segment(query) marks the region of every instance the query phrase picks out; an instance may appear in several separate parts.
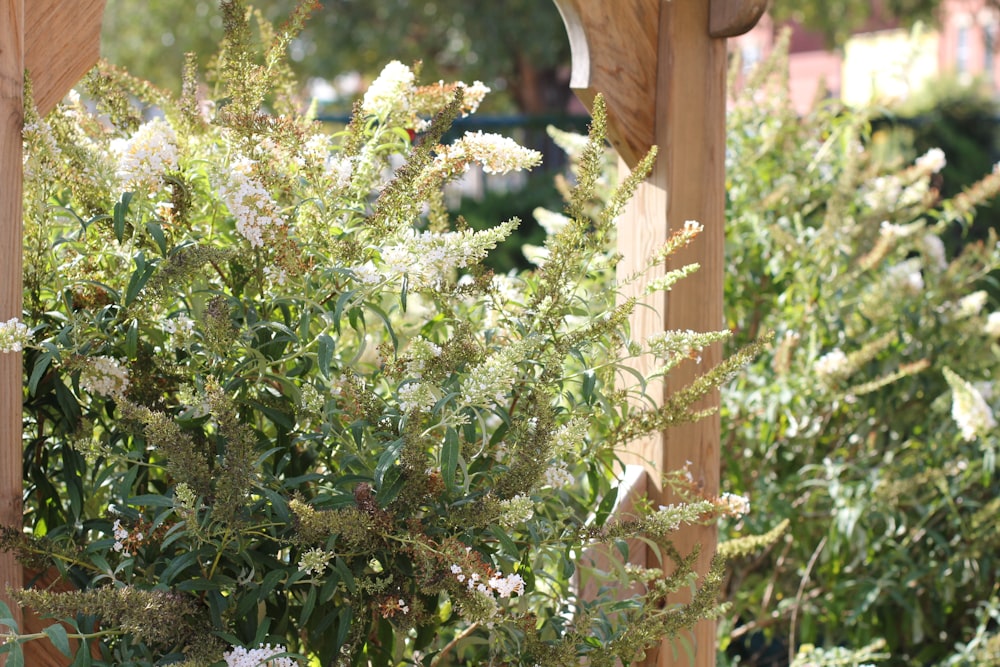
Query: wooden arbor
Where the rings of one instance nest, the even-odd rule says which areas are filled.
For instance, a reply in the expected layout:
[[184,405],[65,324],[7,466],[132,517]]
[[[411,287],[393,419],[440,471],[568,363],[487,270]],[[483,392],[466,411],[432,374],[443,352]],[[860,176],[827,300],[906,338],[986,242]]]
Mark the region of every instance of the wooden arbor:
[[[611,139],[626,166],[632,166],[652,144],[661,148],[652,177],[641,189],[621,224],[625,271],[631,271],[678,226],[690,218],[706,225],[704,233],[674,264],[697,262],[703,267],[694,280],[683,281],[656,307],[662,318],[642,309],[635,317],[631,327],[636,338],[668,329],[714,330],[723,327],[722,290],[724,188],[725,39],[750,29],[764,10],[765,0],[555,0],[567,25],[573,52],[573,86],[588,105],[599,91],[605,96],[609,111]],[[24,70],[32,74],[36,104],[46,114],[97,59],[104,0],[0,0],[0,323],[21,315],[22,281],[22,147]],[[641,491],[659,499],[661,473],[692,463],[693,473],[707,494],[718,492],[719,421],[711,419],[677,428],[636,445],[633,456],[649,470]],[[22,362],[20,354],[0,353],[0,525],[22,524],[22,446],[21,442]],[[694,633],[695,667],[715,664],[715,624],[703,622]],[[714,529],[688,529],[677,543],[681,548],[704,545],[703,571],[716,540]],[[19,586],[23,575],[12,554],[0,553],[0,599],[8,585]],[[676,656],[667,646],[647,662],[652,665],[688,664],[687,655]],[[691,376],[671,375],[667,393],[687,384]],[[709,365],[720,360],[718,348],[704,354]]]
[[[621,269],[625,276],[643,267],[647,257],[688,220],[698,220],[706,228],[693,244],[671,259],[662,271],[697,262],[701,267],[694,277],[680,282],[666,295],[654,295],[644,300],[654,308],[639,308],[631,320],[632,337],[639,340],[667,329],[716,330],[724,329],[723,302],[726,59],[725,38],[741,34],[754,26],[767,5],[764,0],[555,0],[568,30],[573,60],[571,86],[588,106],[599,92],[607,99],[609,135],[624,168],[633,167],[653,144],[660,148],[652,176],[641,187],[619,225],[619,248],[624,256]],[[649,496],[657,502],[673,502],[661,484],[663,473],[688,466],[700,488],[708,495],[719,494],[720,424],[718,416],[682,426],[632,445],[630,459],[647,470],[631,492]],[[696,626],[689,654],[675,650],[668,641],[655,654],[647,655],[647,666],[688,665],[707,667],[715,665],[715,623],[705,620]],[[698,571],[706,573],[718,539],[714,527],[684,527],[675,542],[683,554],[702,545]],[[669,375],[664,396],[685,386],[696,377],[697,368],[681,366]],[[722,361],[718,344],[704,353],[705,368]],[[718,406],[718,395],[712,395],[703,407]],[[630,295],[642,297],[642,285]]]

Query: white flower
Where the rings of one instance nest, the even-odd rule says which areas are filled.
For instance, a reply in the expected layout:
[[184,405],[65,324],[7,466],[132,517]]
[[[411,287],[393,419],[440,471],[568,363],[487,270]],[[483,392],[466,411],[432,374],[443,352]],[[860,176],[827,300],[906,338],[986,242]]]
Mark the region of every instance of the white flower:
[[91,393],[117,398],[123,397],[129,385],[129,376],[128,369],[124,367],[115,359],[105,356],[90,358],[90,364],[81,370],[80,384],[83,389]]
[[516,593],[519,595],[523,594],[525,586],[523,578],[518,574],[511,574],[505,577],[501,577],[498,573],[488,580],[489,587],[493,589],[502,598],[507,598]]
[[134,134],[127,139],[116,139],[111,141],[109,147],[116,159],[118,167],[117,176],[127,186],[151,187],[158,183],[165,172],[177,169],[179,165],[176,132],[165,119],[157,118],[140,126]]
[[814,366],[815,372],[821,376],[828,377],[835,377],[843,375],[848,371],[848,359],[846,354],[838,348],[835,348],[818,359]]
[[730,493],[724,493],[719,499],[718,505],[728,514],[735,517],[742,516],[748,514],[750,510],[750,502],[748,498],[744,496]]
[[124,541],[128,539],[129,532],[121,526],[121,520],[115,519],[113,526],[113,534],[115,538],[114,550],[117,552],[122,552],[125,548]]
[[241,159],[233,163],[223,182],[218,187],[220,197],[234,217],[237,231],[250,242],[251,246],[259,248],[264,246],[276,229],[285,226],[285,221],[278,212],[278,205],[263,186],[251,176],[254,163],[248,159]]
[[998,425],[989,406],[981,393],[971,384],[946,367],[943,371],[946,379],[952,390],[952,416],[960,428],[963,438],[968,442],[986,434]]
[[463,94],[463,106],[465,110],[462,115],[464,117],[475,112],[486,95],[492,90],[481,81],[475,80],[471,86],[460,82],[458,85],[462,88]]
[[928,264],[941,270],[947,269],[947,262],[945,245],[938,235],[931,233],[927,233],[921,238],[921,243],[924,254],[930,261]]
[[513,171],[532,168],[541,162],[541,154],[537,151],[520,146],[515,140],[498,134],[478,131],[467,133],[457,141],[443,149],[441,154],[437,157],[438,162],[452,162],[479,163],[486,174],[503,174]]
[[400,611],[404,614],[408,614],[410,610],[409,606],[405,604],[405,600],[401,598],[397,600]]
[[419,335],[410,343],[409,354],[409,361],[407,365],[407,374],[414,378],[420,378],[425,370],[427,362],[441,355],[442,351],[441,347]]
[[382,71],[365,92],[362,103],[362,110],[365,114],[376,116],[383,120],[391,113],[398,111],[406,111],[409,107],[409,98],[414,88],[415,77],[413,72],[399,61],[393,60],[384,67]]
[[712,343],[727,339],[731,333],[727,331],[720,331],[699,333],[691,330],[673,330],[652,335],[646,340],[646,344],[651,353],[660,358],[670,361],[678,361],[684,358],[692,358],[700,361],[699,352]]
[[16,318],[12,318],[5,322],[0,322],[0,353],[15,352],[21,352],[24,346],[30,342],[30,337],[27,327]]
[[285,646],[277,645],[272,648],[271,644],[260,644],[257,648],[249,649],[242,647],[234,647],[223,655],[227,667],[296,667],[298,662],[288,657],[274,658],[273,656],[286,652]]
[[987,292],[983,290],[979,290],[963,297],[959,300],[956,306],[956,317],[960,319],[976,316],[981,312],[987,302],[988,296]]
[[522,359],[522,345],[513,344],[493,352],[481,363],[471,370],[468,378],[461,383],[462,403],[469,406],[487,406],[504,403],[516,379],[518,362]]
[[990,336],[996,338],[1000,338],[1000,311],[996,311],[989,314],[984,328],[985,333]]
[[533,516],[534,510],[534,501],[528,496],[519,494],[509,499],[500,502],[501,510],[501,514],[497,522],[504,526],[514,526],[530,520]]
[[433,408],[437,401],[438,397],[431,384],[424,382],[409,382],[400,386],[397,392],[400,410],[404,413],[409,413],[415,411],[427,411]]
[[912,258],[890,267],[887,271],[886,278],[887,284],[893,289],[899,290],[911,294],[919,294],[924,288],[924,283],[921,271],[922,263],[919,258]]
[[941,148],[932,148],[923,155],[916,159],[915,165],[922,170],[928,171],[931,173],[938,173],[947,165],[945,153]]
[[549,466],[546,470],[543,476],[543,485],[555,488],[566,486],[573,482],[573,477],[564,465],[557,463]]
[[314,574],[317,576],[321,576],[327,567],[330,559],[332,558],[333,554],[318,548],[313,548],[303,553],[298,564],[299,570],[307,574]]
[[691,220],[686,220],[684,224],[682,232],[692,237],[704,231],[704,226],[697,221]]
[[177,317],[164,320],[161,325],[164,332],[182,337],[190,336],[193,332],[195,323],[193,319],[184,315],[178,315]]

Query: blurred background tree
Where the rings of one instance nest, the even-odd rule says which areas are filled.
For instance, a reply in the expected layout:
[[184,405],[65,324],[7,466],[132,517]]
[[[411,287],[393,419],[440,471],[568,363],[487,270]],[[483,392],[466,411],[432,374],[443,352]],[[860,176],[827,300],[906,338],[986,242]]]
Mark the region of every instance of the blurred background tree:
[[[570,56],[569,45],[558,11],[551,0],[507,0],[502,3],[473,3],[462,0],[323,0],[302,34],[291,46],[291,57],[303,82],[314,77],[331,81],[344,72],[357,72],[366,80],[376,75],[387,61],[395,59],[407,64],[422,60],[424,80],[481,80],[493,89],[484,110],[541,114],[564,111],[573,94],[568,87]],[[203,64],[223,34],[217,0],[174,0],[170,2],[150,2],[146,0],[107,0],[102,47],[105,58],[158,85],[179,91],[184,52],[198,53]],[[296,0],[257,0],[252,3],[267,19],[280,23],[294,5]]]

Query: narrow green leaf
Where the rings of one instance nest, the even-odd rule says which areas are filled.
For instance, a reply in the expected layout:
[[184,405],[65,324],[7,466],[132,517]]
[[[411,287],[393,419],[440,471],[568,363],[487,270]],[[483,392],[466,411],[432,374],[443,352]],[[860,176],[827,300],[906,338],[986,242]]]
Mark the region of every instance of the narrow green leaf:
[[330,378],[330,367],[335,347],[335,343],[332,337],[327,334],[321,334],[318,338],[318,345],[317,360],[320,371],[325,378]]
[[441,473],[447,489],[450,493],[454,494],[456,490],[455,477],[458,464],[459,450],[459,439],[457,431],[452,427],[446,428],[445,440],[441,455]]
[[67,657],[72,655],[67,630],[60,624],[55,624],[44,628],[43,632],[48,636],[54,647]]
[[115,236],[119,243],[123,242],[125,227],[125,221],[128,210],[129,204],[133,196],[132,192],[127,192],[122,194],[121,200],[114,205],[113,216],[113,224]]
[[167,248],[165,236],[162,227],[158,222],[152,221],[146,223],[146,228],[151,237],[154,239],[163,257],[167,257]]
[[620,490],[620,487],[614,487],[602,500],[595,515],[595,522],[598,527],[603,527],[607,520],[617,501]]

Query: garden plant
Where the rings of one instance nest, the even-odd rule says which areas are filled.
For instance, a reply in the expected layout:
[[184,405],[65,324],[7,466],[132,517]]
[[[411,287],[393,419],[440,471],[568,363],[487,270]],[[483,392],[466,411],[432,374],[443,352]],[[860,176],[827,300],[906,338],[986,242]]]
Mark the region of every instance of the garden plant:
[[[1000,441],[995,415],[1000,407],[1000,303],[996,280],[1000,257],[996,231],[976,218],[976,208],[992,202],[1000,190],[998,169],[949,199],[942,196],[940,171],[951,157],[933,148],[911,161],[886,162],[872,138],[870,120],[883,113],[877,109],[852,110],[828,101],[803,117],[791,110],[781,57],[763,66],[749,86],[734,98],[728,122],[727,316],[734,342],[752,340],[758,331],[774,330],[776,343],[723,391],[723,478],[748,494],[756,511],[730,526],[730,536],[772,528],[783,519],[791,520],[787,536],[762,554],[734,563],[726,586],[735,610],[723,628],[723,644],[741,645],[749,659],[739,664],[786,664],[799,644],[857,649],[880,645],[857,662],[843,661],[844,650],[831,653],[831,664],[874,663],[879,655],[890,665],[1000,665],[1000,529],[995,518],[1000,505],[1000,475],[995,464]],[[966,239],[961,248],[942,242],[942,237]],[[799,664],[821,664],[816,656]]]
[[[455,116],[473,112],[487,90],[480,84],[418,84],[415,70],[395,61],[372,83],[345,130],[333,134],[303,111],[284,54],[313,4],[306,2],[277,30],[236,0],[222,1],[226,40],[202,78],[192,57],[179,99],[106,64],[90,74],[82,90],[45,118],[30,115],[26,122],[24,315],[0,325],[0,351],[24,350],[24,526],[3,526],[0,547],[16,552],[30,572],[58,572],[74,589],[15,592],[19,604],[64,622],[27,635],[0,611],[7,666],[21,665],[28,641],[50,641],[77,665],[579,665],[630,664],[655,644],[720,611],[723,560],[700,579],[692,571],[695,556],[674,550],[670,536],[682,523],[714,521],[746,509],[739,497],[705,498],[688,486],[688,502],[616,517],[618,454],[635,438],[702,415],[690,406],[746,362],[759,346],[752,343],[658,408],[646,392],[679,364],[697,364],[697,350],[727,333],[665,332],[648,340],[631,340],[627,323],[634,302],[618,303],[609,283],[618,259],[611,246],[616,215],[652,162],[652,154],[597,211],[590,206],[601,175],[605,117],[600,101],[561,229],[546,242],[547,262],[536,271],[495,275],[480,262],[518,223],[514,219],[475,233],[443,209],[442,187],[476,163],[489,173],[532,167],[538,155],[501,136],[472,132],[445,146],[439,141]],[[643,539],[662,559],[662,569],[627,565],[628,539]],[[625,362],[639,354],[654,354],[662,363],[652,378],[633,378]],[[700,233],[692,221],[648,261],[653,266]],[[605,571],[580,566],[582,553],[603,544],[611,559]],[[695,588],[690,604],[665,604],[668,592]],[[670,477],[683,491],[683,470]]]

